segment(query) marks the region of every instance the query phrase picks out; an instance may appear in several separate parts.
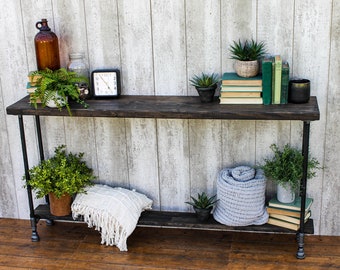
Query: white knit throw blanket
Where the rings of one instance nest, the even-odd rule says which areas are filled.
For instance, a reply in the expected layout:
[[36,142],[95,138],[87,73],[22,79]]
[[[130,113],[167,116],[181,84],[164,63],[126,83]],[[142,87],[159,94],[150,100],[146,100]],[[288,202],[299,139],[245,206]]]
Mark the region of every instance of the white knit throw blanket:
[[84,220],[90,228],[94,226],[96,230],[101,231],[101,244],[105,244],[111,246],[115,245],[122,251],[127,251],[127,237],[134,231],[141,213],[143,211],[147,209],[151,209],[152,201],[144,195],[137,192],[121,188],[114,188],[104,185],[97,185],[87,188],[86,193],[78,194],[72,204],[72,214],[74,219],[77,219],[79,216],[83,216]]

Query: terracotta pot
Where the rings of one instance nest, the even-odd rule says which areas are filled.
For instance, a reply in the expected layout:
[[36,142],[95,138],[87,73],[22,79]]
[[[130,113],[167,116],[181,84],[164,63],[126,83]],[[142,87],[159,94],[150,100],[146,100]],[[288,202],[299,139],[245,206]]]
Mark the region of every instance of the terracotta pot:
[[71,214],[71,206],[72,198],[69,194],[65,194],[58,198],[53,194],[55,193],[49,193],[50,211],[52,215],[57,216],[66,216]]

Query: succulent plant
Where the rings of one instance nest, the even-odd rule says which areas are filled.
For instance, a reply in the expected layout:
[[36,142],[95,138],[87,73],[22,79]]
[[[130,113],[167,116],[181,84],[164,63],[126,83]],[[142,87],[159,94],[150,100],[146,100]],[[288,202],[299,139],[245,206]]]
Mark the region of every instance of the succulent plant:
[[264,55],[266,52],[265,45],[266,44],[262,41],[258,43],[252,39],[250,40],[246,40],[242,43],[240,39],[238,42],[234,41],[232,46],[231,44],[229,50],[231,54],[231,59],[234,59],[242,61],[251,61],[256,60],[260,57]]
[[210,197],[209,198],[205,192],[200,193],[202,194],[198,193],[197,199],[191,196],[192,202],[186,202],[186,203],[191,205],[194,207],[201,209],[208,209],[214,206],[214,205],[218,200],[219,199],[215,199],[216,195]]
[[192,86],[200,88],[205,88],[210,87],[218,83],[219,82],[219,78],[217,74],[215,73],[209,74],[201,72],[203,73],[200,75],[195,75],[189,80]]

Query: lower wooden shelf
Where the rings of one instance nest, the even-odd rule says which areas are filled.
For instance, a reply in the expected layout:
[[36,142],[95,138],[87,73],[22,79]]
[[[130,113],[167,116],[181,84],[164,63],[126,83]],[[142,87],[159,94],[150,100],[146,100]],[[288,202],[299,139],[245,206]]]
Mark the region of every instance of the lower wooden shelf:
[[[232,231],[255,232],[280,233],[296,233],[296,231],[276,226],[269,224],[234,227],[221,224],[215,220],[211,215],[208,221],[204,222],[198,221],[194,213],[180,212],[154,211],[144,211],[139,220],[137,226],[144,227],[170,228],[189,229],[213,230],[218,231]],[[57,217],[52,215],[49,210],[49,206],[44,204],[38,206],[35,210],[36,216],[40,219],[74,221],[72,216]],[[309,219],[305,225],[305,234],[314,234],[314,229],[313,220]]]

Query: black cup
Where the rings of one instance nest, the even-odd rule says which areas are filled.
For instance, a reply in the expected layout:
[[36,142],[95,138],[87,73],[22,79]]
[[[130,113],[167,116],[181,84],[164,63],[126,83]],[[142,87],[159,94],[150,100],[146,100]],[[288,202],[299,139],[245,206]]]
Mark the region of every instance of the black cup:
[[306,103],[309,101],[310,97],[310,81],[307,79],[293,79],[289,81],[289,89],[288,98],[289,102],[294,103]]

